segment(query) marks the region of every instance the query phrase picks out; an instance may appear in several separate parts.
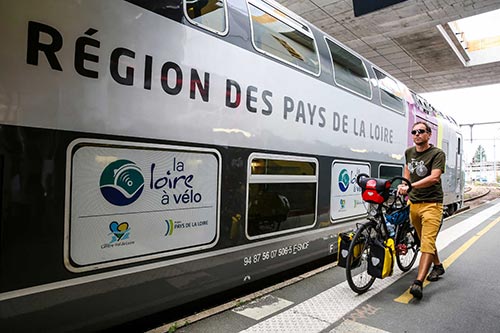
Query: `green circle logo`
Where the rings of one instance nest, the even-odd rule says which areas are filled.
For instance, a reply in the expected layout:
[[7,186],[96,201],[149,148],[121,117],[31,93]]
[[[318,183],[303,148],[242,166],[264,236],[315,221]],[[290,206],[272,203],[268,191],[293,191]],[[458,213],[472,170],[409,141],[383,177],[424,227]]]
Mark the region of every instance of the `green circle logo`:
[[339,187],[342,192],[346,192],[349,186],[350,180],[350,178],[347,170],[346,169],[342,169],[339,175],[338,179],[338,183]]
[[127,160],[118,160],[109,164],[103,171],[100,178],[100,189],[104,198],[110,203],[117,206],[123,206],[128,205],[136,201],[141,194],[144,188],[144,178],[140,168],[133,162],[128,160]]

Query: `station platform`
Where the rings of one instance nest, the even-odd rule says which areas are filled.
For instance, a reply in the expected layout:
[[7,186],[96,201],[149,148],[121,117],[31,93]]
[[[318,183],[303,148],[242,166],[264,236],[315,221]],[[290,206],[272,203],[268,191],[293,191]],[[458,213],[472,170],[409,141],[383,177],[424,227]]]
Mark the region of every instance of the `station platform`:
[[[500,284],[498,280],[500,273],[500,252],[498,247],[500,231],[500,198],[446,219],[437,241],[440,257],[447,271],[437,282],[424,282],[423,300],[414,299],[407,290],[417,275],[418,258],[412,270],[404,274],[395,266],[393,276],[381,280],[377,279],[368,292],[359,296],[350,289],[345,279],[345,270],[334,264],[318,273],[281,288],[277,288],[251,301],[194,322],[188,318],[177,322],[176,332],[191,333],[224,332],[418,332],[500,332]],[[170,324],[151,332],[167,332],[172,325]],[[191,321],[184,326],[186,320]]]

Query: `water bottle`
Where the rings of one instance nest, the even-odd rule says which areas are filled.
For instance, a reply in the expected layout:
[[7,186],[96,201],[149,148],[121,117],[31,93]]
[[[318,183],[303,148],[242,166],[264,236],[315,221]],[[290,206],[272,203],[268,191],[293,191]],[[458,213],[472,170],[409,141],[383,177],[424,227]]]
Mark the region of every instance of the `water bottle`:
[[386,222],[387,231],[388,231],[390,237],[394,237],[395,235],[395,226],[387,221]]

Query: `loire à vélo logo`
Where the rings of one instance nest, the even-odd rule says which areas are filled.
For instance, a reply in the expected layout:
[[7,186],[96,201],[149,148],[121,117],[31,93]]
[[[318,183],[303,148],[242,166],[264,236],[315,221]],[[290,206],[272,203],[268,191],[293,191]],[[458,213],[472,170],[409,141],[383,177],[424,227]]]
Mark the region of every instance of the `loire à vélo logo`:
[[100,178],[100,189],[103,196],[109,203],[118,206],[123,206],[128,205],[134,202],[139,198],[144,188],[144,177],[140,168],[132,161],[122,159],[110,163],[103,171]]
[[348,171],[346,169],[342,169],[339,175],[338,179],[338,183],[339,187],[342,192],[346,192],[348,188],[350,183],[350,179]]

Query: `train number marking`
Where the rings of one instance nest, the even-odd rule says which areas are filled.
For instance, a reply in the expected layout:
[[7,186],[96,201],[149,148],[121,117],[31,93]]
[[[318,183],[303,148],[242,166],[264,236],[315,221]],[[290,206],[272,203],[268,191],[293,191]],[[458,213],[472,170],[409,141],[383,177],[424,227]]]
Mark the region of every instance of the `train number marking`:
[[280,257],[297,254],[302,251],[307,249],[309,246],[309,241],[298,243],[267,251],[260,252],[252,255],[246,256],[243,259],[243,265],[246,266],[253,264],[258,264],[256,263],[264,262]]

